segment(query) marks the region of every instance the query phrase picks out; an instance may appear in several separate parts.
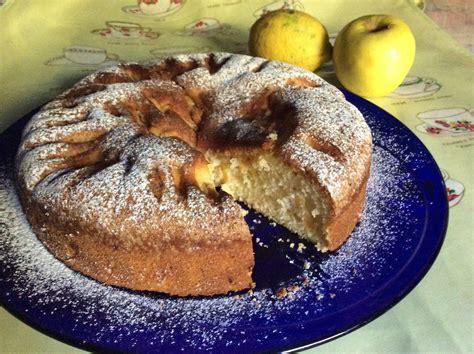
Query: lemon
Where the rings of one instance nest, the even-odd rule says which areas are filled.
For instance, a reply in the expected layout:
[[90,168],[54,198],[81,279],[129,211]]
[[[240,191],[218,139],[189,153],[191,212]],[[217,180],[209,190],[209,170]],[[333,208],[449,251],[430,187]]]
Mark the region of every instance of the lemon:
[[285,62],[302,67],[308,70],[312,71],[316,70],[319,66],[330,59],[332,54],[332,49],[326,28],[314,17],[306,13],[293,10],[277,10],[266,14],[254,23],[250,30],[249,45],[249,50],[252,55]]

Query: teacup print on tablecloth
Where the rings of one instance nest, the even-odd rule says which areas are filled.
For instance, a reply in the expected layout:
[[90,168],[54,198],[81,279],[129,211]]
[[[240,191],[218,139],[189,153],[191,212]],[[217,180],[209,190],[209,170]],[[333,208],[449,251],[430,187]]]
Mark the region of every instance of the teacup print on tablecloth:
[[208,52],[212,50],[210,47],[206,46],[174,46],[176,47],[171,47],[157,48],[151,49],[150,52],[154,57],[159,58],[175,55],[181,54],[192,53],[201,53]]
[[398,98],[420,98],[430,96],[439,91],[442,86],[435,80],[430,78],[415,76],[406,76],[402,83],[393,91],[385,97]]
[[474,133],[474,110],[460,107],[453,108],[446,108],[427,111],[418,114],[416,117],[425,123],[417,126],[417,130],[430,135],[445,136],[457,136],[470,134]]
[[193,35],[206,37],[211,36],[221,35],[228,36],[233,36],[239,33],[228,24],[222,23],[218,20],[214,18],[201,18],[184,26],[183,30],[178,31],[173,34],[184,36],[193,36]]
[[63,49],[63,55],[52,58],[45,62],[45,65],[49,65],[53,66],[57,65],[76,66],[98,66],[102,67],[115,65],[120,62],[118,55],[113,53],[107,53],[107,49],[87,46],[68,46]]
[[276,0],[260,8],[256,11],[254,12],[254,16],[258,18],[272,11],[275,11],[281,9],[289,9],[293,10],[304,11],[304,8],[302,4],[299,0]]
[[449,175],[446,170],[442,169],[441,168],[442,175],[446,186],[446,190],[448,201],[449,207],[453,207],[457,205],[461,200],[464,194],[465,189],[464,185],[460,182],[450,178]]
[[171,15],[175,13],[183,7],[187,0],[139,0],[137,5],[131,5],[123,7],[122,9],[125,13],[139,16],[160,18],[165,17]]
[[157,39],[160,35],[159,33],[155,32],[149,27],[144,27],[140,24],[136,23],[119,21],[105,21],[106,28],[100,29],[96,29],[90,32],[96,35],[100,36],[104,38],[121,39]]

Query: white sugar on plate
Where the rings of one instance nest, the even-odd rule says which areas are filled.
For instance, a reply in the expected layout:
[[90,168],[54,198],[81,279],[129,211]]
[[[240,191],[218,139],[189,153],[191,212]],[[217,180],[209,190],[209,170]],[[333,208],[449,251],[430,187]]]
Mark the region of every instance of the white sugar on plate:
[[[55,315],[59,318],[65,314],[74,320],[69,329],[72,337],[80,334],[85,327],[95,330],[95,342],[111,347],[115,344],[139,347],[140,333],[149,340],[149,345],[171,344],[180,337],[181,342],[175,342],[176,348],[210,349],[234,332],[247,331],[257,317],[275,330],[272,336],[284,337],[286,321],[296,315],[303,323],[331,310],[338,301],[345,296],[351,296],[360,281],[379,277],[378,270],[386,269],[391,260],[380,256],[391,255],[399,237],[397,225],[389,214],[406,215],[397,222],[416,226],[419,222],[404,205],[404,199],[408,197],[416,203],[422,203],[415,188],[411,191],[410,176],[403,169],[397,159],[384,150],[376,147],[373,156],[371,176],[369,180],[366,205],[361,222],[349,239],[338,251],[324,257],[309,247],[299,254],[296,247],[290,250],[289,243],[277,241],[288,237],[280,235],[275,237],[274,243],[286,248],[290,259],[296,264],[301,263],[301,272],[292,279],[262,287],[257,282],[257,288],[250,293],[204,298],[181,298],[143,292],[135,292],[101,284],[70,269],[51,255],[32,232],[21,209],[11,177],[11,165],[0,170],[0,265],[6,269],[9,297],[20,300],[42,311],[47,308],[53,313],[42,314],[54,321]],[[282,286],[289,287],[291,295],[279,299],[274,292]],[[265,342],[266,337],[251,339],[257,342]],[[408,234],[406,245],[410,247],[411,238]],[[239,345],[226,340],[229,347]]]

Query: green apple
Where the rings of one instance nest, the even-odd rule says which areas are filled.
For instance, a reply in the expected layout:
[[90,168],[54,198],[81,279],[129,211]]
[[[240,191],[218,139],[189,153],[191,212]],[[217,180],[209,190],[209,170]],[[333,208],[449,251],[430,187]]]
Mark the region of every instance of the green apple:
[[416,46],[414,37],[408,25],[400,18],[389,15],[367,15],[359,18],[349,23],[339,32],[334,46],[333,59],[336,75],[340,83],[348,90],[364,97],[377,97],[386,95],[400,85],[412,66],[415,56]]

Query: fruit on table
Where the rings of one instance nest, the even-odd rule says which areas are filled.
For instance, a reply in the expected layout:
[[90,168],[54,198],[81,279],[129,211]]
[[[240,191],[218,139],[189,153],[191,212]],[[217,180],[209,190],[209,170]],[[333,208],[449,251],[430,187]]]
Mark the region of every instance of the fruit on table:
[[252,55],[285,62],[302,67],[313,72],[322,64],[331,58],[332,47],[329,41],[327,30],[317,19],[310,15],[299,11],[283,9],[267,13],[254,23],[251,28],[249,40],[249,50]]
[[414,61],[416,46],[414,37],[408,25],[400,18],[388,15],[369,15],[358,18],[346,25],[337,36],[333,53],[333,59],[336,75],[341,84],[348,90],[365,97],[379,97],[387,94],[399,86],[409,71]]

